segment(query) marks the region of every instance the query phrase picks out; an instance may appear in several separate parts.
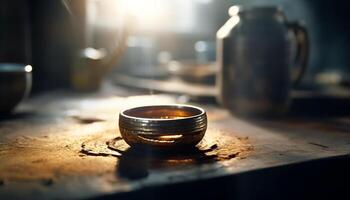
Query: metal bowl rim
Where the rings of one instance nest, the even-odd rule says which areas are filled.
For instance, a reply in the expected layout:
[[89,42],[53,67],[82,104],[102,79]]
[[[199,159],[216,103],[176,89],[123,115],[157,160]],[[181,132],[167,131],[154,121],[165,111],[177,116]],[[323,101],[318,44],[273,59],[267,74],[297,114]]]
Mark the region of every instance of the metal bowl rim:
[[[157,121],[165,121],[163,122],[170,121],[175,121],[186,120],[196,118],[201,116],[206,115],[206,114],[205,110],[199,107],[190,105],[180,104],[162,104],[160,105],[152,105],[142,106],[131,108],[126,109],[120,112],[120,116],[129,119],[138,120]],[[200,113],[196,115],[185,117],[174,119],[168,119],[152,118],[140,117],[136,117],[125,114],[126,111],[134,110],[142,108],[146,108],[148,107],[173,107],[181,109],[181,108],[186,107],[198,110],[200,111]]]

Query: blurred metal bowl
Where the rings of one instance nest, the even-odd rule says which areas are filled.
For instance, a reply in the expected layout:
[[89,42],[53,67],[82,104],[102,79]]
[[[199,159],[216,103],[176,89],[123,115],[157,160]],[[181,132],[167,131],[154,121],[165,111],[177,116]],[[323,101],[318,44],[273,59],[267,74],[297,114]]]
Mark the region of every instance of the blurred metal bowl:
[[31,88],[32,78],[31,72],[33,68],[29,65],[13,63],[0,63],[0,114],[9,114],[24,98],[28,96]]
[[200,142],[204,136],[207,126],[207,119],[206,112],[202,109],[197,107],[185,105],[157,105],[153,106],[146,106],[129,109],[121,112],[119,116],[119,129],[124,140],[132,147],[150,147],[166,149],[186,148],[194,146]]

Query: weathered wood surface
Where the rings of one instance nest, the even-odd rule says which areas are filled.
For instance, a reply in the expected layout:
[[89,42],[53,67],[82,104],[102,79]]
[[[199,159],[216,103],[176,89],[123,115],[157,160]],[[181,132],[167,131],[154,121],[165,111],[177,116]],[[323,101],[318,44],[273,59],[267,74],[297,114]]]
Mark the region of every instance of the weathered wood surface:
[[[155,159],[155,153],[142,154],[145,157],[133,157],[129,150],[120,154],[108,149],[102,156],[88,155],[81,152],[83,143],[94,141],[107,141],[119,136],[117,121],[118,112],[122,109],[139,105],[153,104],[176,103],[180,100],[172,96],[161,95],[125,97],[130,93],[118,91],[114,93],[102,93],[91,95],[79,95],[62,92],[51,93],[34,98],[23,104],[11,118],[0,119],[0,199],[12,198],[43,199],[87,198],[105,194],[132,191],[143,187],[175,183],[216,177],[276,166],[350,153],[350,118],[342,117],[323,121],[303,119],[292,119],[256,121],[246,121],[232,116],[227,111],[212,105],[199,105],[207,110],[209,121],[206,139],[219,145],[220,154],[224,157],[209,158],[209,162],[203,162],[192,157],[184,157],[172,159],[165,157]],[[105,148],[103,143],[94,144],[98,148]]]

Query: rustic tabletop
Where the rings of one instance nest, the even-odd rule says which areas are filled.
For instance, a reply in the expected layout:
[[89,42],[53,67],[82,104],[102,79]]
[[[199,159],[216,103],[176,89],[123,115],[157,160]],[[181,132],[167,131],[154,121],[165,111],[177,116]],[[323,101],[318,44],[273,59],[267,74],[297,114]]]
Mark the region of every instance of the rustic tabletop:
[[1,117],[0,126],[0,199],[14,198],[29,199],[59,199],[92,198],[104,195],[132,192],[145,188],[184,183],[191,181],[208,180],[213,178],[229,176],[246,172],[323,158],[350,154],[350,117],[340,116],[324,118],[292,117],[271,120],[244,120],[233,116],[227,111],[214,104],[193,103],[207,111],[209,121],[206,136],[196,149],[190,151],[171,153],[154,152],[150,150],[146,152],[138,152],[128,146],[120,137],[118,126],[118,114],[120,110],[138,105],[153,104],[184,103],[185,98],[168,95],[136,95],[122,89],[115,89],[92,94],[77,94],[65,91],[58,91],[36,96],[23,103],[11,117]]

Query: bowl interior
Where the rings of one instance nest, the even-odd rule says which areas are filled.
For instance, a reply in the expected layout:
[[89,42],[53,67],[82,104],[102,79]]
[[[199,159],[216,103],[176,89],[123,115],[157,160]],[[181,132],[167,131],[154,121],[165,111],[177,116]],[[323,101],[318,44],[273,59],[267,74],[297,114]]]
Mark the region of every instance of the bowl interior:
[[130,117],[142,118],[153,119],[176,119],[193,117],[202,114],[204,111],[201,109],[195,107],[187,106],[180,106],[167,105],[163,106],[147,106],[130,109],[123,112],[124,115]]

